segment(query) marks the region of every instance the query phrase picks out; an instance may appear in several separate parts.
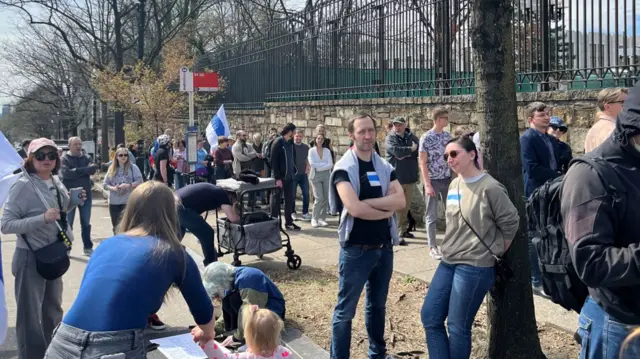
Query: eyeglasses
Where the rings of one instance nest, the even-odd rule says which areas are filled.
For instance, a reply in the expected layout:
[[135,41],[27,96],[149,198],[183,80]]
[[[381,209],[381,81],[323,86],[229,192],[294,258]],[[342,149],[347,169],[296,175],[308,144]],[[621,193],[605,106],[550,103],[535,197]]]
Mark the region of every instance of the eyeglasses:
[[568,128],[563,126],[559,126],[551,125],[550,127],[555,131],[559,130],[563,132],[567,132]]
[[453,159],[457,158],[458,152],[454,150],[447,153],[446,152],[443,156],[445,161],[447,161],[450,156]]
[[58,158],[58,153],[56,152],[37,152],[34,154],[34,158],[39,161],[44,161],[45,159],[52,160],[57,160]]

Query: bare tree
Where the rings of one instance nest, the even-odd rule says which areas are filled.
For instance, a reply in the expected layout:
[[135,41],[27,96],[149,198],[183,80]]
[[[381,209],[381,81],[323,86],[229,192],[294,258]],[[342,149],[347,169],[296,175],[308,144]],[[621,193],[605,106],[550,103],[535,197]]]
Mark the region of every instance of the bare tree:
[[88,81],[89,75],[86,67],[68,56],[65,46],[58,41],[56,34],[48,34],[41,29],[28,27],[22,30],[17,39],[5,44],[2,51],[2,59],[12,67],[12,72],[21,80],[16,82],[15,79],[1,79],[0,94],[15,98],[18,106],[25,102],[40,104],[39,110],[50,107],[49,111],[60,114],[66,122],[64,127],[73,134],[77,134],[76,127],[88,118],[91,99],[91,87]]

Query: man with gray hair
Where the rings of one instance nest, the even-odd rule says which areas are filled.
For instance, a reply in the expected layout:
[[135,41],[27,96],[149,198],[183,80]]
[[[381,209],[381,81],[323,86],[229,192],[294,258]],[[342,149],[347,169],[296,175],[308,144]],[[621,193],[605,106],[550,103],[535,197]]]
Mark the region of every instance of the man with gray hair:
[[[82,187],[86,193],[86,199],[82,205],[78,206],[78,210],[80,214],[81,231],[84,250],[84,255],[89,256],[93,253],[93,245],[91,239],[91,226],[90,222],[92,205],[92,198],[91,191],[92,185],[90,176],[96,173],[97,166],[91,162],[90,158],[82,153],[82,140],[78,137],[71,137],[68,142],[69,150],[62,158],[61,163],[61,175],[63,183],[68,190],[78,187]],[[68,213],[67,218],[69,225],[73,227],[76,211],[76,207]]]
[[261,308],[265,308],[275,312],[283,321],[285,317],[285,301],[283,295],[273,281],[259,269],[248,267],[237,267],[221,262],[213,262],[206,267],[203,274],[203,284],[210,297],[221,300],[223,314],[216,323],[216,334],[233,331],[221,344],[226,347],[234,342],[242,342],[244,337],[242,313],[245,306],[256,305]]

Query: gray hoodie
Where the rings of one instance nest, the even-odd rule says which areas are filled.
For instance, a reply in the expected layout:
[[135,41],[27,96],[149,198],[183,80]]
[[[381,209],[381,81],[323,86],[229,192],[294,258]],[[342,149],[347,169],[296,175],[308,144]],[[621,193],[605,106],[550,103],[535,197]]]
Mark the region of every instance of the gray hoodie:
[[61,158],[61,175],[63,183],[68,189],[81,187],[86,191],[88,200],[90,198],[91,192],[91,181],[90,176],[96,173],[96,167],[89,167],[90,162],[89,156],[83,155],[75,156],[68,152]]
[[[22,235],[26,237],[32,248],[36,250],[57,241],[58,228],[55,223],[46,223],[44,217],[45,207],[28,178],[23,174],[12,186],[7,197],[1,222],[1,231],[6,234],[17,234],[16,248],[29,249]],[[40,192],[46,200],[50,208],[59,208],[56,191],[33,173],[31,176]],[[52,176],[53,182],[61,193],[62,207],[66,212],[73,208],[69,206],[69,197],[65,187],[56,176]],[[71,229],[68,225],[66,231],[69,240],[73,242],[73,234]]]

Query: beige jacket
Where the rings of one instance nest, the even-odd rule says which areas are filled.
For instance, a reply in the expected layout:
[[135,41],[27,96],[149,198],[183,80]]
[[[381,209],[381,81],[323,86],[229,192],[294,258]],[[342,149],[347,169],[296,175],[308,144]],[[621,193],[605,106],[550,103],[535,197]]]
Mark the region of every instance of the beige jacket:
[[602,113],[598,113],[598,120],[590,129],[587,134],[585,138],[585,153],[592,151],[608,138],[614,130],[615,128],[616,119]]

